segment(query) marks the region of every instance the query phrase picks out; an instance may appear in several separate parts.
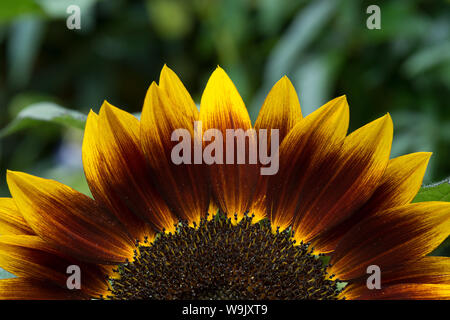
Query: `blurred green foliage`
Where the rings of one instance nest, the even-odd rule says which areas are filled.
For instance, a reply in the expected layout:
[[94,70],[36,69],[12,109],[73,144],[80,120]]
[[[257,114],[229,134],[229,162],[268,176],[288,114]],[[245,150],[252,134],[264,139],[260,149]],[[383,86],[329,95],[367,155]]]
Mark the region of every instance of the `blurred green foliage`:
[[[434,151],[425,182],[440,180],[450,175],[450,108],[448,104],[450,89],[450,5],[448,1],[409,0],[377,2],[381,9],[381,30],[369,30],[366,26],[366,8],[375,2],[352,0],[225,0],[135,0],[21,0],[0,2],[0,127],[4,136],[0,141],[0,197],[9,195],[5,181],[6,169],[26,171],[40,176],[57,179],[88,194],[88,189],[82,172],[80,151],[82,131],[48,122],[40,123],[48,116],[39,114],[31,117],[27,107],[45,105],[68,108],[73,115],[86,114],[91,109],[97,112],[104,99],[130,112],[139,112],[147,89],[151,82],[158,79],[161,67],[166,63],[179,74],[197,102],[210,74],[218,63],[226,70],[240,91],[254,120],[267,93],[280,76],[288,75],[298,90],[303,113],[308,114],[336,96],[346,94],[351,108],[351,131],[389,111],[394,119],[395,135],[392,156],[418,151]],[[81,30],[69,30],[66,26],[67,8],[72,3],[81,7]],[[67,124],[68,118],[59,117],[57,123]]]

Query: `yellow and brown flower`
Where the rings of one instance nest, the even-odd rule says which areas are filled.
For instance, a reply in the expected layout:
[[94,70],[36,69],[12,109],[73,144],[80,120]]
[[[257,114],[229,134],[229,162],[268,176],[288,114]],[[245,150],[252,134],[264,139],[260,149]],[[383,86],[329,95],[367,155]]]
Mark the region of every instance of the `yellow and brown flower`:
[[[164,66],[158,84],[152,83],[145,99],[141,120],[105,102],[98,115],[91,111],[87,120],[82,153],[85,173],[93,199],[55,181],[35,177],[24,173],[8,171],[7,180],[12,197],[0,199],[0,266],[14,274],[17,278],[0,280],[0,299],[166,298],[325,299],[450,299],[450,258],[426,256],[450,234],[450,202],[411,203],[421,185],[430,153],[416,153],[389,159],[394,125],[387,114],[348,135],[349,109],[345,96],[332,100],[303,119],[295,89],[287,78],[283,77],[268,94],[254,126],[255,129],[278,129],[280,134],[279,172],[271,176],[259,176],[260,164],[175,164],[171,161],[172,133],[176,128],[185,128],[194,136],[194,121],[202,121],[203,129],[251,129],[252,125],[246,108],[236,88],[221,67],[214,70],[203,93],[199,111],[187,90],[172,70]],[[369,265],[378,265],[382,271],[382,289],[369,291],[366,286],[366,270]],[[82,271],[82,286],[80,290],[68,290],[66,268],[70,265],[78,265]],[[329,265],[316,257],[318,253],[332,256]],[[344,290],[338,290],[338,281],[348,282]]]

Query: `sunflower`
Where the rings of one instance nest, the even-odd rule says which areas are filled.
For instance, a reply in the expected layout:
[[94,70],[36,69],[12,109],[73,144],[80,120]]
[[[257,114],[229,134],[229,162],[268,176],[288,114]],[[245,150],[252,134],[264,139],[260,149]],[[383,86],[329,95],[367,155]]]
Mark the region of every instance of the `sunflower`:
[[[91,111],[87,120],[82,150],[84,170],[92,195],[88,196],[60,183],[19,172],[7,171],[7,181],[12,197],[0,199],[0,266],[18,277],[0,280],[0,299],[372,299],[450,299],[450,258],[426,256],[450,234],[450,203],[440,202],[411,203],[421,185],[431,153],[416,153],[389,159],[394,127],[388,114],[348,134],[349,110],[345,96],[334,99],[306,117],[302,116],[297,94],[287,76],[278,81],[270,91],[253,127],[243,101],[233,83],[220,67],[213,72],[203,93],[199,110],[177,75],[164,65],[158,84],[152,83],[145,98],[141,119],[104,102],[98,114]],[[279,133],[279,157],[279,171],[273,175],[259,175],[262,164],[174,164],[170,154],[176,142],[170,138],[175,129],[184,128],[195,135],[194,121],[201,121],[204,130],[249,129],[277,129]],[[81,286],[78,290],[67,288],[67,268],[74,265],[81,270]],[[368,266],[377,266],[381,272],[381,289],[367,289]]]

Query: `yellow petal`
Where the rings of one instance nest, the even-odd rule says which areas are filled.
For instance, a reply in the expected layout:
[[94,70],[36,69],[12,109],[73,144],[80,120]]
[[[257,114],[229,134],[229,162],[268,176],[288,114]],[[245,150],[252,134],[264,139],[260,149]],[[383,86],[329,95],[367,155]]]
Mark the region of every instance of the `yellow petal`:
[[385,173],[377,188],[368,201],[348,219],[325,233],[319,234],[317,238],[312,241],[316,252],[327,253],[333,251],[339,241],[345,234],[349,230],[363,219],[382,210],[411,203],[421,186],[422,182],[431,153],[421,152],[406,155],[390,160]]
[[[302,119],[302,115],[300,105],[296,91],[289,79],[285,76],[278,81],[273,87],[265,100],[255,123],[255,128],[257,132],[261,129],[268,129],[268,133],[270,134],[270,129],[279,129],[279,137],[280,143],[297,122]],[[271,142],[269,138],[267,142]]]
[[[255,129],[260,140],[259,130],[263,129],[267,130],[267,146],[268,154],[272,154],[271,145],[271,137],[272,129],[278,130],[278,142],[281,143],[285,137],[298,121],[302,119],[302,115],[300,105],[296,91],[289,79],[285,76],[273,86],[265,100],[255,123]],[[259,175],[255,195],[252,202],[250,213],[255,215],[254,222],[257,222],[265,217],[267,208],[266,199],[268,176],[264,175]]]
[[16,235],[12,236],[0,236],[0,267],[19,277],[31,278],[51,282],[64,288],[68,277],[67,268],[72,265],[78,265],[82,271],[82,286],[80,290],[85,293],[92,296],[99,296],[106,293],[108,287],[105,274],[100,267],[92,264],[87,264],[58,252],[50,246],[38,236],[22,235]]
[[[140,135],[141,125],[137,119],[132,115],[108,104],[105,104],[100,111],[99,118],[99,128],[104,128],[105,139],[101,139],[100,142],[105,153],[105,157],[111,161],[111,165],[110,169],[116,176],[114,184],[117,189],[117,193],[134,213],[150,223],[159,231],[163,229],[168,229],[173,231],[177,219],[170,211],[155,183],[155,174],[147,164],[140,142]],[[122,170],[122,176],[117,175]],[[142,227],[145,225],[140,223]]]
[[245,132],[252,128],[251,121],[243,101],[234,85],[223,69],[218,67],[211,76],[203,93],[201,101],[200,116],[199,118],[202,122],[203,132],[210,129],[217,129],[223,134],[223,164],[213,164],[208,167],[211,181],[213,197],[222,211],[228,213],[231,217],[235,214],[240,218],[248,211],[255,184],[259,173],[257,164],[250,164],[248,154],[249,150],[248,146],[252,143],[256,143],[256,137],[251,134],[247,141],[246,158],[246,164],[237,164],[236,155],[236,151],[234,155],[234,164],[225,164],[227,155],[226,148],[227,143],[226,134],[226,129],[241,129]]
[[30,234],[28,235],[35,234],[23,218],[16,205],[12,198],[0,198],[0,235],[7,235],[18,234],[16,235],[25,234]]
[[415,203],[382,211],[363,220],[355,226],[342,238],[332,256],[330,274],[336,274],[339,279],[346,280],[354,279],[366,274],[366,268],[370,265],[376,265],[385,272],[398,266],[410,263],[423,257],[437,247],[450,234],[450,202],[424,202],[422,203]]
[[[139,124],[133,116],[120,112],[105,102],[100,117],[91,111],[88,116],[84,136],[82,152],[84,170],[92,194],[96,200],[111,211],[125,227],[133,238],[141,240],[147,235],[153,234],[153,230],[145,221],[145,213],[149,212],[148,207],[148,197],[143,193],[147,191],[146,187],[147,181],[141,177],[145,176],[146,168],[145,160],[136,141],[136,131],[139,131]],[[128,125],[115,125],[113,133],[107,114],[118,112],[117,117],[122,117]],[[134,185],[139,187],[134,191],[129,187]],[[129,202],[125,199],[134,199]],[[114,118],[114,115],[109,118]]]
[[[445,257],[427,256],[415,262],[402,265],[397,268],[382,273],[381,280],[381,287],[384,288],[398,284],[450,284],[450,257]],[[370,298],[373,294],[377,295],[376,290],[371,290],[367,288],[366,279],[363,277],[362,279],[346,286],[343,292],[341,292],[340,296],[352,300],[357,299],[363,296]]]
[[177,75],[171,69],[164,65],[160,75],[159,87],[166,92],[167,96],[171,102],[174,107],[173,108],[178,111],[186,112],[187,118],[192,119],[198,119],[199,113],[195,104],[189,93]]
[[33,279],[15,278],[10,279],[0,279],[0,300],[49,300],[88,299],[89,297],[84,295],[78,290],[70,290],[45,282]]
[[368,206],[372,206],[376,202],[380,204],[377,210],[385,209],[410,203],[414,199],[421,187],[427,166],[430,158],[432,154],[429,152],[420,152],[404,155],[390,160],[388,166],[381,182],[377,190],[368,202]]
[[115,219],[99,208],[94,200],[76,191],[69,187],[55,181],[40,178],[19,172],[8,171],[7,178],[9,188],[18,208],[27,222],[36,234],[52,245],[67,253],[85,261],[107,264],[114,263],[121,263],[127,258],[132,259],[134,244]]
[[371,292],[366,295],[359,296],[357,299],[362,300],[450,300],[450,284],[398,284],[375,290],[371,290]]
[[383,273],[382,283],[386,285],[401,283],[418,283],[441,284],[450,284],[450,257],[426,256],[421,259],[408,264],[403,265],[399,267]]
[[[160,88],[152,82],[146,97],[142,114],[141,129],[142,148],[154,173],[154,179],[169,207],[180,219],[198,223],[201,217],[205,215],[209,204],[209,191],[203,166],[195,164],[191,156],[188,163],[174,164],[172,157],[172,150],[180,142],[172,140],[172,135],[178,128],[187,130],[189,137],[188,146],[193,150],[194,137],[195,105],[181,103],[182,98],[175,92],[175,97],[169,97],[166,91]],[[169,82],[167,74],[170,71],[163,71],[161,78]],[[180,86],[174,79],[169,80],[175,82],[174,87]],[[177,100],[181,104],[174,104]]]
[[222,68],[217,67],[209,79],[201,99],[200,120],[202,120],[204,128],[233,129],[237,128],[248,129],[252,127],[250,118],[244,103],[236,88],[229,77]]
[[348,105],[345,97],[340,97],[329,102],[296,124],[283,141],[280,147],[280,167],[278,173],[269,177],[267,196],[268,213],[274,227],[278,226],[284,229],[293,223],[296,219],[298,207],[306,194],[312,195],[319,192],[324,182],[328,180],[335,172],[328,170],[329,162],[333,164],[343,142],[348,128],[349,112]]
[[327,161],[327,172],[332,174],[328,176],[318,174],[309,184],[311,192],[305,194],[300,205],[294,229],[299,240],[308,242],[324,230],[328,230],[346,219],[365,203],[373,193],[381,180],[388,164],[393,134],[393,127],[391,117],[387,115],[362,127],[346,137],[337,158]]

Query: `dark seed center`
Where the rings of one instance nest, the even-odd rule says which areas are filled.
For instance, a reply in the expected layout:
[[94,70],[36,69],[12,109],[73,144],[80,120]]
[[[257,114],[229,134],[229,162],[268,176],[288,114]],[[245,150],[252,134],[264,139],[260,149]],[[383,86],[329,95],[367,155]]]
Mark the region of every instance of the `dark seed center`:
[[115,271],[119,275],[110,280],[112,289],[108,298],[115,299],[329,299],[336,299],[339,292],[336,281],[331,280],[326,271],[326,265],[316,256],[312,255],[307,244],[296,244],[291,231],[273,232],[269,221],[265,220],[257,223],[252,223],[252,217],[245,216],[238,224],[230,218],[218,215],[212,220],[202,219],[199,226],[190,227],[187,223],[179,223],[176,233],[160,233],[152,243],[138,243],[134,261],[121,265]]

